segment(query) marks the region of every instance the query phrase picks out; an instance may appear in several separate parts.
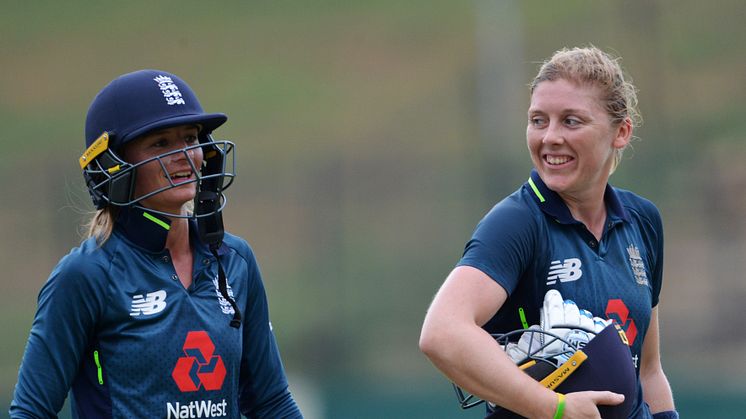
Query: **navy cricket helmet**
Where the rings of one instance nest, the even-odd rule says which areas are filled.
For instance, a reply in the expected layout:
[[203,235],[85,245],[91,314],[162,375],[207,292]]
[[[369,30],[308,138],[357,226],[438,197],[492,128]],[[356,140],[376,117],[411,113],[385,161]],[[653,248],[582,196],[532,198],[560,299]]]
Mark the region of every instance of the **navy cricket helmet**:
[[[221,113],[205,113],[197,97],[189,85],[176,75],[165,71],[148,69],[125,74],[113,80],[96,95],[88,110],[85,129],[86,150],[80,158],[79,163],[94,204],[99,209],[109,206],[129,206],[153,195],[178,186],[168,175],[170,185],[140,196],[133,196],[137,167],[157,160],[164,168],[162,159],[177,153],[185,153],[196,148],[202,148],[204,159],[202,168],[192,167],[199,190],[208,190],[218,194],[221,204],[218,211],[224,207],[225,199],[221,192],[230,185],[236,171],[232,153],[235,144],[228,141],[214,141],[210,133],[227,121],[227,116]],[[180,125],[195,125],[199,127],[199,144],[172,151],[136,164],[124,161],[119,154],[124,145],[150,132]],[[231,170],[225,170],[230,153]],[[180,216],[177,214],[163,214],[171,216]]]
[[[613,406],[598,405],[601,416],[606,419],[626,419],[631,411],[637,395],[637,386],[636,373],[626,336],[618,324],[613,323],[596,334],[586,330],[577,330],[594,335],[586,344],[579,345],[578,341],[559,336],[551,332],[540,329],[523,329],[493,336],[503,348],[525,333],[536,334],[530,338],[531,343],[524,359],[518,361],[519,368],[548,388],[562,394],[581,391],[610,391],[624,395],[625,399],[621,404]],[[522,416],[499,406],[489,403],[487,419],[505,419],[522,418]],[[464,410],[485,402],[466,392],[454,384],[459,403]],[[562,348],[560,352],[553,351],[550,355],[544,350],[550,346]]]

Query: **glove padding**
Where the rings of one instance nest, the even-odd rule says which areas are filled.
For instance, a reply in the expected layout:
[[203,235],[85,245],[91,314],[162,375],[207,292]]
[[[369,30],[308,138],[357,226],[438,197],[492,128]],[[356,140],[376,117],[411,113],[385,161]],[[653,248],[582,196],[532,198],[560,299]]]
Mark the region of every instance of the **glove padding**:
[[[515,363],[520,364],[527,360],[529,353],[544,357],[553,357],[560,363],[565,362],[573,352],[563,340],[568,342],[576,348],[582,348],[599,332],[611,323],[611,320],[605,320],[594,316],[588,311],[580,308],[571,300],[563,300],[560,292],[552,289],[545,294],[543,306],[540,312],[540,325],[532,325],[528,331],[524,332],[517,343],[508,343],[505,348],[507,354]],[[531,330],[548,332],[562,339],[561,340],[542,333],[536,333]]]
[[562,334],[552,331],[558,329],[580,329],[595,334],[602,330],[612,322],[609,320],[605,320],[599,317],[594,317],[592,313],[586,310],[578,308],[575,302],[571,300],[564,300],[559,291],[553,289],[548,291],[545,295],[542,309],[540,311],[540,326],[542,330],[551,331],[557,334]]

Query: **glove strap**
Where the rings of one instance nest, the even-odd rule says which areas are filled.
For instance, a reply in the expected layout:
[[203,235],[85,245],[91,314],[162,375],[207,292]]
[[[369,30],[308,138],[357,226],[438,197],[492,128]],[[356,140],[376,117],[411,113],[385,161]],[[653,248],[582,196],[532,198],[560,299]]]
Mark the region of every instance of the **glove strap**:
[[558,402],[555,414],[554,415],[554,419],[562,419],[563,417],[565,406],[565,395],[560,393],[557,393],[558,398]]

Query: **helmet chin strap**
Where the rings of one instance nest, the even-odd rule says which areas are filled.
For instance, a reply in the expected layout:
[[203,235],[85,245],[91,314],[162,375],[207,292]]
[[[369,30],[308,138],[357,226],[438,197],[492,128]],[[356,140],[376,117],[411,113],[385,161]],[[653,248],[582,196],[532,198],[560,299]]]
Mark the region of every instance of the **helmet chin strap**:
[[[195,209],[194,214],[197,219],[199,238],[208,245],[218,264],[218,288],[221,295],[231,306],[234,312],[230,327],[239,328],[241,324],[241,314],[238,306],[234,299],[228,294],[226,277],[218,253],[224,234],[223,220],[221,211],[225,204],[225,198],[222,193],[223,181],[222,176],[205,178],[200,182],[194,203]],[[222,169],[224,155],[222,151],[216,148],[216,154],[205,160],[202,170],[203,174],[219,173]]]
[[230,322],[230,327],[239,328],[241,324],[241,315],[240,310],[235,301],[228,293],[227,288],[227,280],[218,252],[221,245],[224,233],[222,217],[222,213],[216,210],[220,205],[220,194],[210,191],[200,191],[195,200],[195,214],[206,213],[213,213],[209,215],[197,218],[198,229],[200,238],[204,243],[208,244],[210,250],[216,259],[218,264],[218,288],[221,295],[230,304],[234,311],[233,319]]

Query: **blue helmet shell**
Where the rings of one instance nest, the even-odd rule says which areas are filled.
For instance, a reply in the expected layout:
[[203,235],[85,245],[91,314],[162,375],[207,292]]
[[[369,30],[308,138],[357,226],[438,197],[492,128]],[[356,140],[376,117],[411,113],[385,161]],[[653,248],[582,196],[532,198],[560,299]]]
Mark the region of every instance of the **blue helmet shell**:
[[208,134],[227,121],[227,115],[220,113],[205,113],[195,93],[187,83],[174,74],[162,70],[146,69],[125,74],[113,80],[98,93],[89,107],[86,119],[85,131],[86,149],[104,132],[108,132],[111,138],[110,149],[117,151],[125,144],[150,131],[186,124],[195,124],[201,127],[200,141],[205,142]]

